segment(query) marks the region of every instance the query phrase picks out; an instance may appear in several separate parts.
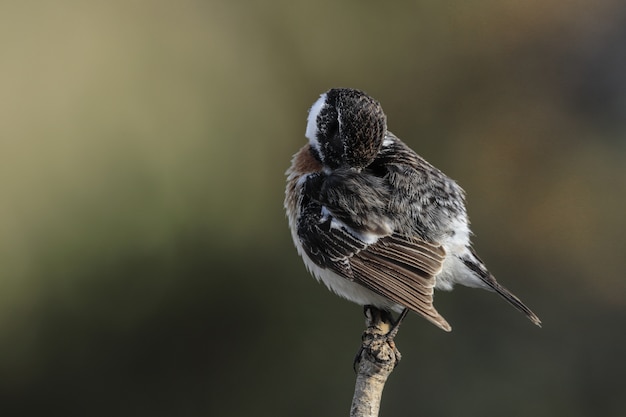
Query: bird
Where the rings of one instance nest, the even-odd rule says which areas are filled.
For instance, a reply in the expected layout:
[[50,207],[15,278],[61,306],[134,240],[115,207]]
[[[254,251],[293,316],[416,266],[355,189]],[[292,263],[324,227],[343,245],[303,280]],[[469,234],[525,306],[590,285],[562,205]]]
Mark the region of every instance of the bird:
[[455,284],[494,291],[541,328],[541,320],[518,297],[497,282],[472,247],[464,190],[453,180],[425,160],[387,129],[387,118],[379,102],[361,90],[349,88],[333,88],[320,95],[309,110],[305,133],[308,142],[294,155],[287,172],[284,206],[294,244],[308,271],[337,295],[363,306],[372,306],[383,311],[401,313],[402,318],[411,310],[445,331],[451,331],[451,326],[433,305],[434,290],[452,290]]

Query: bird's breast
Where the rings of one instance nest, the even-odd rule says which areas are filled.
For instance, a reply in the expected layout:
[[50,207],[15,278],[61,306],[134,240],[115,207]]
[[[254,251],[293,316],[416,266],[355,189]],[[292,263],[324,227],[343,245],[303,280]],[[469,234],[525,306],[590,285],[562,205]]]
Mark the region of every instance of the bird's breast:
[[292,164],[290,168],[287,173],[288,175],[295,174],[300,176],[311,173],[321,172],[323,168],[321,162],[315,158],[311,150],[311,146],[309,144],[305,144],[293,157],[292,160]]
[[[313,155],[309,144],[305,144],[293,157],[291,167],[286,171],[287,179],[287,184],[285,192],[285,199],[284,204],[294,240],[297,244],[297,220],[300,215],[300,205],[303,193],[303,184],[308,175],[323,171],[322,164]],[[299,247],[297,252],[301,252]]]

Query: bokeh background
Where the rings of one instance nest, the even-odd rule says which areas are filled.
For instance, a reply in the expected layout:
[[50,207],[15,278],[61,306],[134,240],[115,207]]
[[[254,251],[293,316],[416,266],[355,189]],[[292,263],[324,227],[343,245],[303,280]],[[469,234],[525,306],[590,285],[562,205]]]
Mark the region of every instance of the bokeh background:
[[626,220],[626,4],[622,1],[343,1],[126,1],[91,2],[60,0],[55,2],[5,1],[0,6],[0,402],[1,415],[96,416],[347,416],[355,378],[351,367],[364,325],[361,308],[335,297],[309,277],[293,249],[282,206],[285,171],[292,155],[303,144],[307,109],[328,87],[347,86],[366,90],[383,104],[392,131],[466,188],[477,248],[495,275],[539,314],[545,325],[540,330],[492,293],[462,288],[436,296],[437,307],[455,329],[449,335],[412,314],[396,339],[405,358],[387,383],[381,411],[382,416],[625,416],[626,340]]

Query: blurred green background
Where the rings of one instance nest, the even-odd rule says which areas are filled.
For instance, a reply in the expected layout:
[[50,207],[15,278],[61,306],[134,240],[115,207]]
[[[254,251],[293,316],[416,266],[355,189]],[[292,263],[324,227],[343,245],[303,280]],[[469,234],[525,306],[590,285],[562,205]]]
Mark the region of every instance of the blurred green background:
[[449,335],[411,314],[396,340],[405,358],[386,384],[381,416],[625,416],[626,340],[626,220],[626,6],[623,1],[344,1],[129,1],[87,2],[63,0],[55,2],[5,1],[0,6],[0,411],[3,416],[301,416],[348,415],[354,380],[351,364],[364,326],[361,308],[331,295],[306,272],[293,247],[282,207],[285,171],[293,153],[303,145],[307,109],[328,87],[347,86],[366,90],[383,104],[392,131],[466,188],[477,249],[495,275],[539,314],[545,325],[540,330],[492,293],[462,288],[437,295],[436,305],[455,329]]

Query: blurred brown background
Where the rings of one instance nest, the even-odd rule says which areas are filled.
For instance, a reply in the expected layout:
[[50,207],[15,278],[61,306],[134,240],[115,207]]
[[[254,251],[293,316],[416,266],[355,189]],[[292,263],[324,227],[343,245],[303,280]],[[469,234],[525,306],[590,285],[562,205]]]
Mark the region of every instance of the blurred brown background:
[[404,324],[397,341],[405,357],[385,387],[382,416],[625,416],[626,340],[626,220],[626,7],[623,1],[570,2],[561,0],[416,2],[328,1],[113,1],[97,3],[63,0],[55,2],[8,1],[0,5],[0,403],[1,415],[96,416],[347,416],[354,382],[351,364],[363,329],[362,308],[335,297],[309,277],[293,249],[282,207],[284,174],[292,155],[303,143],[307,108],[330,86],[363,88],[384,104],[391,130],[466,188],[476,246],[494,274],[541,316],[545,328],[539,329],[493,294],[464,288],[436,295],[437,307],[455,329],[448,335],[413,314]]

